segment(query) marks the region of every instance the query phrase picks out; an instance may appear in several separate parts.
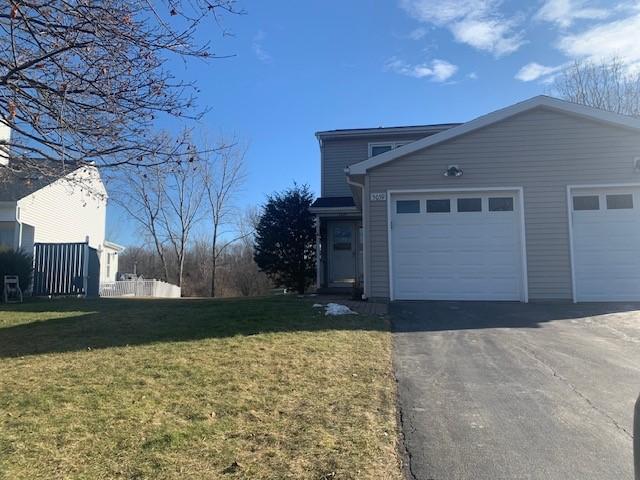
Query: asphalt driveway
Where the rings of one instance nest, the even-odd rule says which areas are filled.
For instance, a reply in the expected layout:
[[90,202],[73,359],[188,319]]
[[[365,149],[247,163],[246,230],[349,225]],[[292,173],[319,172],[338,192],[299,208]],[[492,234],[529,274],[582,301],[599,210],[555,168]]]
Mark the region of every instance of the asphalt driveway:
[[401,418],[408,455],[409,475],[421,480],[507,479],[622,480],[633,479],[632,428],[634,402],[640,390],[640,305],[620,304],[534,304],[475,302],[398,302],[390,306],[395,330],[395,367],[398,380]]

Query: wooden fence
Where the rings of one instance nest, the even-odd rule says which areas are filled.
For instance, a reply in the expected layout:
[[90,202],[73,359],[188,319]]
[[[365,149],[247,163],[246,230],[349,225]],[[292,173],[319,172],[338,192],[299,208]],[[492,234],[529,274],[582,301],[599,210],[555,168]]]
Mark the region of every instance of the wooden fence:
[[126,281],[116,281],[104,282],[100,284],[100,291],[99,293],[101,297],[145,297],[168,298],[179,298],[181,295],[181,290],[178,286],[157,280],[130,280]]

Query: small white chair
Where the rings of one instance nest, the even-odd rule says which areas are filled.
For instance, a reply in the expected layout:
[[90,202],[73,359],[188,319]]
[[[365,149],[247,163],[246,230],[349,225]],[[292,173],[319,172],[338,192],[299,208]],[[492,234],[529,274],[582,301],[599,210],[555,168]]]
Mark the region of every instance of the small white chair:
[[23,303],[23,296],[22,291],[19,284],[19,277],[16,275],[4,275],[4,289],[3,294],[5,303]]

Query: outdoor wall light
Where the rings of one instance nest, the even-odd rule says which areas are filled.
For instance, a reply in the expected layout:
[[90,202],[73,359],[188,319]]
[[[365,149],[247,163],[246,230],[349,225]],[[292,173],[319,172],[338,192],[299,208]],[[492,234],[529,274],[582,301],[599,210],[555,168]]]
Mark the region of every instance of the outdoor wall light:
[[461,177],[463,174],[463,170],[456,165],[451,165],[444,171],[443,175],[446,177]]

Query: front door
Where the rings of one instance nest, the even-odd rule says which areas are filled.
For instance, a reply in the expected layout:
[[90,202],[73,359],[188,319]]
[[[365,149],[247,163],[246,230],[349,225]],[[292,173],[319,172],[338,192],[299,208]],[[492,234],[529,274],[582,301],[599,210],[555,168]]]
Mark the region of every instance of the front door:
[[346,287],[354,284],[356,277],[356,225],[352,222],[331,222],[329,225],[329,268],[330,286],[339,287]]

